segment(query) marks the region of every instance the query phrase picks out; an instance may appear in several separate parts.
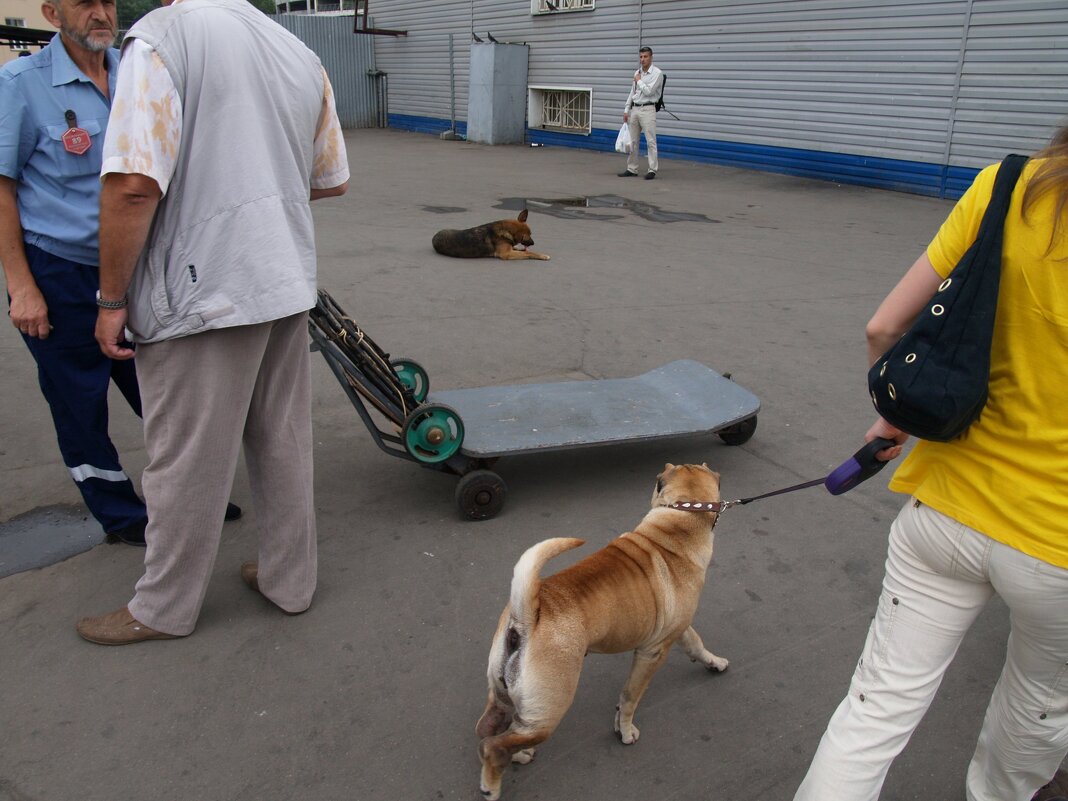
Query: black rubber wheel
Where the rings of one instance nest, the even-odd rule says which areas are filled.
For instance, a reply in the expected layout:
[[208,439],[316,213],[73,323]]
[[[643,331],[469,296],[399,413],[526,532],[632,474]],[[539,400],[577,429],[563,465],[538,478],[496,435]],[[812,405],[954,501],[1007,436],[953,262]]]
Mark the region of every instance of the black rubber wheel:
[[730,446],[737,446],[746,443],[753,435],[757,427],[757,416],[755,415],[716,432],[723,442]]
[[503,506],[507,491],[507,487],[503,479],[497,474],[488,470],[475,470],[461,477],[455,491],[455,498],[459,511],[464,518],[472,520],[485,520],[496,516]]

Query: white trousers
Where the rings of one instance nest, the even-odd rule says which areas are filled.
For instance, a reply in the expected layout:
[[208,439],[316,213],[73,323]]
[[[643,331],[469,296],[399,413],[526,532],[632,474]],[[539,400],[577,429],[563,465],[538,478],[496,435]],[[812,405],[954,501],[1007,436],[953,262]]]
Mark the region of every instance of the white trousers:
[[1005,665],[991,697],[967,775],[967,801],[1029,801],[1036,790],[1051,779],[1068,751],[1068,571],[1021,553],[910,498],[892,526],[882,594],[848,693],[833,715],[795,801],[873,801],[878,798],[890,764],[904,747],[928,708],[965,633],[995,591],[1003,598],[1012,613]]
[[639,169],[639,140],[640,132],[644,131],[646,140],[648,160],[648,170],[654,173],[658,171],[658,162],[656,132],[656,115],[655,106],[651,105],[644,106],[633,106],[629,112],[628,125],[633,148],[628,155],[627,170],[633,173],[637,173]]

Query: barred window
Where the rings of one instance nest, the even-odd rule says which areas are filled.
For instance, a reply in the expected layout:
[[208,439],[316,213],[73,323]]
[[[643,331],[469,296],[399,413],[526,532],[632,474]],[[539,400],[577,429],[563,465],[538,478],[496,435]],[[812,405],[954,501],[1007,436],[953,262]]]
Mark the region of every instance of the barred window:
[[589,134],[591,130],[592,89],[585,88],[541,87],[529,87],[529,101],[530,127],[569,133]]
[[531,0],[531,13],[532,15],[574,11],[592,11],[595,6],[595,0]]

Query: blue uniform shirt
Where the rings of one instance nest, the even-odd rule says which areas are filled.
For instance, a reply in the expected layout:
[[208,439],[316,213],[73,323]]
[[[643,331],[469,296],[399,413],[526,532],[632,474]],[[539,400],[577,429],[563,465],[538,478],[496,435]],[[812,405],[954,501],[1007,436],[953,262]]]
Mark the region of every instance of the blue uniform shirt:
[[[103,141],[117,74],[119,52],[113,48],[107,51],[109,98],[105,98],[93,82],[73,63],[57,33],[46,47],[32,56],[16,59],[0,68],[0,174],[16,180],[18,208],[25,241],[59,257],[96,266],[99,260],[99,202]],[[82,156],[68,153],[61,138],[69,128],[64,115],[68,109],[75,112],[78,126],[89,133],[92,145]]]

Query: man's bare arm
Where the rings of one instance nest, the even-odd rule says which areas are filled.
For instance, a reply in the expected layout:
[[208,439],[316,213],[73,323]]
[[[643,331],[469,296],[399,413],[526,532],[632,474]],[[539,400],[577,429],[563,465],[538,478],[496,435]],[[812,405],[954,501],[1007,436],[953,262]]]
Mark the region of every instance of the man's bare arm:
[[[111,173],[105,176],[101,194],[100,225],[100,295],[104,300],[120,300],[125,297],[161,197],[159,186],[154,179],[138,174]],[[96,338],[104,354],[115,359],[128,359],[133,357],[133,350],[122,346],[127,315],[127,309],[110,310],[101,308],[98,314]]]
[[3,268],[8,293],[11,297],[10,320],[16,328],[32,337],[47,338],[51,329],[46,302],[33,277],[26,258],[23,242],[23,235],[17,204],[17,185],[14,179],[0,175],[0,262]]
[[348,181],[347,181],[335,187],[318,189],[313,187],[310,192],[310,200],[313,201],[324,198],[340,196],[346,193],[348,186]]

